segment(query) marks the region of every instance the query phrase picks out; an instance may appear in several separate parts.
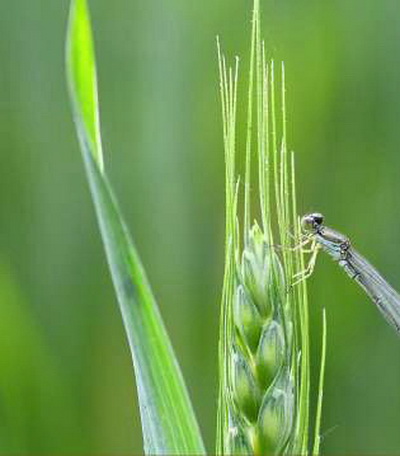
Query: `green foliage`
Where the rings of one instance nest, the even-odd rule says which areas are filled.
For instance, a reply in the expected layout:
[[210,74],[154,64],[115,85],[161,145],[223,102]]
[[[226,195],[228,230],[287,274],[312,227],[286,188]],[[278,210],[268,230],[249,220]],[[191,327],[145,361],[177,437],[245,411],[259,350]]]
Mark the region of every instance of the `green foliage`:
[[188,395],[181,374],[145,273],[103,170],[98,117],[96,74],[90,25],[86,0],[72,0],[68,36],[67,59],[68,80],[75,121],[92,196],[109,265],[132,354],[136,377],[142,423],[145,453],[150,454],[200,454],[204,452],[203,444]]
[[[131,359],[118,313],[101,249],[68,110],[60,45],[63,41],[69,1],[0,1],[1,57],[0,85],[1,165],[0,191],[1,221],[0,259],[8,265],[18,299],[13,301],[3,284],[0,291],[0,306],[4,329],[16,335],[9,343],[7,333],[2,334],[4,390],[0,401],[1,447],[3,454],[138,454],[142,451],[140,423],[131,371]],[[221,269],[221,211],[223,207],[220,106],[216,100],[214,37],[217,30],[229,52],[241,52],[239,95],[245,90],[251,3],[244,0],[155,2],[88,0],[95,27],[106,170],[115,190],[147,271],[188,385],[206,443],[211,452],[214,434],[216,299]],[[399,3],[393,0],[360,0],[329,2],[291,1],[262,1],[262,23],[268,49],[285,58],[288,108],[288,146],[295,148],[299,214],[321,209],[335,226],[349,234],[363,253],[399,287],[400,189],[399,169],[400,61],[400,24]],[[396,454],[400,447],[400,405],[399,341],[354,283],[346,280],[329,259],[320,254],[314,276],[308,281],[312,359],[317,361],[316,346],[320,340],[319,317],[324,306],[328,312],[330,349],[327,358],[329,377],[325,381],[321,452],[328,454]],[[45,351],[50,353],[38,371],[31,363],[36,357],[34,335],[20,327],[19,308],[32,321]],[[64,386],[45,380],[52,375],[54,361],[60,365]],[[237,137],[241,155],[245,126],[240,121]],[[310,378],[317,384],[319,364],[313,361]],[[252,201],[257,196],[253,180]]]

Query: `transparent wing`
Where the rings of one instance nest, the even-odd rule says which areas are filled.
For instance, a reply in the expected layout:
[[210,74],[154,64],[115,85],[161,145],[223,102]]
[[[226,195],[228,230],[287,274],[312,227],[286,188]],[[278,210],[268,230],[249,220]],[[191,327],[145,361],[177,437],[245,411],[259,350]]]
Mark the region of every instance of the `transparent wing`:
[[366,292],[378,308],[387,321],[400,333],[400,296],[369,262],[355,250],[351,249],[348,252],[347,262],[343,266],[348,275],[354,279]]

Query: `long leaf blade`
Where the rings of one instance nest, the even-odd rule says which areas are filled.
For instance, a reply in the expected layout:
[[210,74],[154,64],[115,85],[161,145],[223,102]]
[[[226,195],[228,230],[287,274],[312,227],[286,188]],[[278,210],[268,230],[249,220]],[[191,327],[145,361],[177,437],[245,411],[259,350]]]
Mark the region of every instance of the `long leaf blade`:
[[170,342],[148,282],[146,275],[103,171],[98,112],[95,62],[90,22],[86,0],[72,0],[67,43],[67,69],[70,94],[73,105],[74,116],[92,196],[109,265],[132,355],[135,370],[143,432],[145,454],[204,454],[204,448],[200,433],[183,379]]
[[[97,89],[97,81],[95,60],[93,40],[87,2],[85,1],[72,1],[70,13],[67,46],[67,63],[68,79],[70,94],[73,104],[75,120],[80,140],[88,140],[90,148],[101,170],[103,171],[103,158],[99,122],[99,115]],[[86,137],[82,139],[82,135]]]

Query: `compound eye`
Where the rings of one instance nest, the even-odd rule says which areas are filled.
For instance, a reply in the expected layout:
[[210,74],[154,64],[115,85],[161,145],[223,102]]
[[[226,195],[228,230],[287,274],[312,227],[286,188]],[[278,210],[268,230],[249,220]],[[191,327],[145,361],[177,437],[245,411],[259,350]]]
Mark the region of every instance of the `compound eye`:
[[324,218],[322,214],[318,213],[313,213],[311,214],[305,215],[302,219],[301,223],[304,230],[313,232],[314,231],[318,229],[322,224],[324,220]]
[[323,215],[319,213],[314,213],[316,214],[312,214],[313,219],[315,224],[318,225],[322,225],[324,220],[324,219]]
[[312,214],[310,214],[304,216],[301,221],[302,228],[306,231],[313,231],[315,228],[315,223]]

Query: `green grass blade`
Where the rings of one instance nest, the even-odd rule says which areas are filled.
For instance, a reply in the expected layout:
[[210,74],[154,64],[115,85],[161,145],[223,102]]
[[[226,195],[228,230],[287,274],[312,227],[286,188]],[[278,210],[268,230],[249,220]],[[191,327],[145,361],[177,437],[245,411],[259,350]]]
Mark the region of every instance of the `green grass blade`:
[[103,171],[97,105],[97,94],[94,57],[90,23],[86,0],[73,0],[71,9],[67,47],[67,66],[70,95],[73,102],[74,116],[91,191],[110,269],[132,354],[136,377],[142,423],[145,453],[150,454],[204,454],[204,448],[199,430],[181,373],[143,268]]
[[[89,146],[101,170],[103,171],[103,158],[99,122],[99,115],[97,89],[97,81],[94,48],[89,13],[86,1],[72,1],[71,5],[69,25],[69,38],[67,44],[67,67],[69,79],[70,93],[74,107],[74,114],[80,140],[89,141]],[[82,134],[85,138],[81,138]]]

